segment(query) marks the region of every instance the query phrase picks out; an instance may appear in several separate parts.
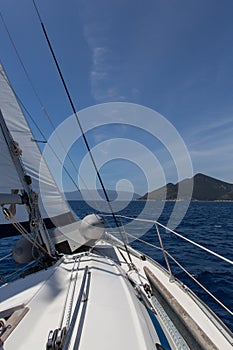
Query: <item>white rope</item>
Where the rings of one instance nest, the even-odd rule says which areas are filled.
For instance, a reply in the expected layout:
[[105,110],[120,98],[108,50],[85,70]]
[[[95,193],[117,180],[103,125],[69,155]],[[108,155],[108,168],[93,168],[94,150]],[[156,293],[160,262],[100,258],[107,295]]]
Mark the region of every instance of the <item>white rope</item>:
[[170,229],[164,225],[154,220],[144,219],[132,218],[127,216],[117,215],[115,216],[125,218],[127,219],[139,221],[144,222],[149,222],[155,224],[157,224],[175,235],[184,240],[187,241],[192,244],[207,252],[232,265],[233,265],[233,261],[203,246],[185,237],[171,229]]

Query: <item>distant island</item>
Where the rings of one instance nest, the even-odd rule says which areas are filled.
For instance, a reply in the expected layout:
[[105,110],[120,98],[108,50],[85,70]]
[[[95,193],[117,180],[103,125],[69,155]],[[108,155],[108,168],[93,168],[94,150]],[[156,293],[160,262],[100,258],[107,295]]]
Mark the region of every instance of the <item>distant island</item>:
[[[193,181],[193,191],[191,201],[233,201],[233,184],[228,183],[200,173],[198,173],[191,179],[186,179],[179,182],[175,184],[169,183],[165,186],[151,192],[147,193],[143,196],[138,199],[141,200],[160,200],[164,199],[166,192],[166,200],[177,200],[178,186],[182,183],[184,187]],[[179,198],[185,200],[185,195],[184,198]]]
[[[105,196],[103,190],[99,189],[97,189],[98,195],[97,195],[96,191],[91,189],[89,190],[84,189],[86,190],[77,191],[67,192],[65,194],[66,199],[70,201],[85,200],[94,201],[98,201],[100,196],[103,200],[105,200]],[[135,200],[141,197],[140,196],[140,195],[136,193],[126,192],[128,191],[118,191],[118,192],[113,190],[107,189],[107,193],[110,201],[116,201],[114,200],[124,201]]]
[[[167,185],[146,194],[142,196],[136,193],[132,193],[124,191],[116,191],[107,189],[108,196],[111,201],[120,200],[118,201],[141,200],[160,200],[175,201],[177,198],[179,184],[183,184],[182,188],[189,187],[190,182],[193,181],[193,191],[191,201],[233,201],[233,184],[228,183],[200,173],[197,173],[193,178],[189,179],[185,179],[175,184],[169,182]],[[82,190],[81,193],[79,191],[67,192],[65,194],[66,199],[70,201],[85,200],[94,201],[99,200],[99,198],[94,190],[90,189],[91,190]],[[104,192],[99,188],[97,191],[100,197],[105,200]],[[183,197],[178,198],[182,200],[188,199],[183,193]],[[166,198],[164,197],[166,192]]]

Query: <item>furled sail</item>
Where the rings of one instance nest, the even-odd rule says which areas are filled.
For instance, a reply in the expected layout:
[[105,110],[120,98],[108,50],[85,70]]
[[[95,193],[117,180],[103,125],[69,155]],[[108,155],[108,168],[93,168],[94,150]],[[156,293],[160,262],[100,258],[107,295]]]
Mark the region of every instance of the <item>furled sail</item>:
[[[21,158],[26,174],[30,176],[32,180],[32,189],[39,194],[39,200],[40,210],[45,222],[48,227],[57,226],[63,226],[74,222],[75,220],[66,201],[60,192],[51,174],[47,165],[41,155],[41,153],[24,116],[16,97],[10,85],[2,66],[0,64],[0,105],[1,115],[14,141],[18,143],[19,147],[22,151]],[[10,193],[15,189],[21,190],[23,187],[13,161],[1,127],[0,128],[0,167],[1,171],[0,182],[0,193]],[[14,233],[11,225],[6,226],[8,223],[2,213],[0,213],[0,229],[1,233],[4,223],[4,234],[6,235]],[[24,206],[17,206],[16,220],[26,223],[28,216]],[[50,217],[48,218],[45,208],[50,208],[49,213]],[[43,196],[43,204],[41,199]],[[41,194],[41,187],[43,192]]]

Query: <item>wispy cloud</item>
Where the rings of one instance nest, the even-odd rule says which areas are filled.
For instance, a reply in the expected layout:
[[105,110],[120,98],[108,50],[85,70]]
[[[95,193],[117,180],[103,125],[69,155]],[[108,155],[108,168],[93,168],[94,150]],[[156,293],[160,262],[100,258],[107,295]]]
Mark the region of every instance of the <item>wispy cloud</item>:
[[196,126],[189,138],[188,142],[188,146],[195,172],[202,172],[229,182],[233,181],[232,173],[233,151],[232,135],[233,131],[233,118],[229,116],[214,119],[209,122],[205,121],[205,124]]
[[[130,86],[127,74],[130,68],[130,64],[122,51],[115,44],[115,37],[116,33],[112,33],[113,29],[112,20],[113,22],[115,17],[114,10],[114,6],[108,14],[108,18],[105,18],[104,12],[101,12],[99,8],[95,8],[95,14],[93,11],[93,3],[85,2],[83,15],[84,27],[84,36],[91,52],[91,58],[92,60],[90,72],[90,77],[91,93],[96,102],[131,101],[136,100],[140,95],[139,87],[134,86]],[[105,4],[108,7],[107,1]]]
[[91,45],[92,55],[92,68],[90,73],[91,91],[93,96],[97,102],[118,101],[125,101],[126,98],[119,91],[116,85],[114,77],[114,73],[116,73],[116,69],[112,65],[112,57],[113,55],[111,51],[108,47],[100,46],[95,46],[98,45],[98,41],[96,38],[96,45],[94,40],[89,38],[88,42],[93,44]]
[[91,86],[91,91],[93,96],[97,102],[120,101],[125,101],[126,97],[119,92],[119,88],[117,87],[116,82],[114,76],[117,72],[117,70],[112,64],[113,58],[112,60],[113,55],[110,49],[106,47],[92,47],[92,69],[90,74]]
[[210,158],[216,159],[216,157],[226,157],[230,155],[228,154],[232,154],[233,148],[233,147],[231,144],[228,144],[224,145],[220,145],[222,146],[216,145],[214,148],[213,145],[207,149],[196,150],[192,150],[191,149],[190,154],[193,160],[197,157],[199,159],[203,158],[207,159],[207,157],[210,161]]
[[108,85],[109,76],[111,69],[111,68],[108,63],[110,54],[108,49],[105,47],[93,47],[91,48],[92,52],[92,69],[90,74],[91,86],[91,91],[94,98],[98,101],[103,101],[105,98],[105,89],[102,87]]
[[114,57],[113,53],[109,47],[106,42],[107,29],[106,24],[101,24],[99,20],[96,23],[91,20],[89,11],[88,10],[85,16],[85,20],[84,35],[90,49],[92,58],[92,64],[90,74],[91,93],[94,98],[97,102],[122,101],[126,100],[125,96],[120,92],[116,82],[115,76],[119,74],[116,64],[114,66]]
[[190,150],[197,150],[201,149],[203,151],[214,149],[218,150],[224,148],[233,150],[232,136],[233,130],[233,117],[223,117],[221,118],[217,118],[212,120],[208,122],[206,120],[205,124],[199,125],[192,129],[189,141],[189,146]]
[[233,117],[232,115],[230,116],[221,116],[213,119],[209,121],[206,121],[204,117],[205,123],[206,124],[201,124],[195,128],[192,132],[193,136],[200,136],[207,133],[210,135],[211,135],[215,132],[224,131],[229,130],[229,127],[232,131],[233,127]]

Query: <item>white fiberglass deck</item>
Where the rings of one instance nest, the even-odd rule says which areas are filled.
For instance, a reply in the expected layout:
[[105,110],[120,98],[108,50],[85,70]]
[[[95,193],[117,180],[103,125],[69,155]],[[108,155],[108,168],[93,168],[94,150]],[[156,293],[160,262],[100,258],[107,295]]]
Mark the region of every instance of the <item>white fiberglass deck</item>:
[[[182,312],[181,318],[182,316],[187,324],[187,329],[189,326],[197,328],[194,330],[205,344],[204,350],[212,350],[216,349],[223,350],[233,350],[233,336],[231,332],[225,328],[223,324],[217,320],[216,316],[211,314],[210,310],[206,309],[206,307],[194,294],[190,293],[188,288],[178,281],[172,281],[169,276],[160,265],[147,259],[146,261],[139,259],[140,256],[137,251],[130,249],[132,253],[131,256],[132,261],[135,265],[140,276],[142,283],[148,283],[144,270],[145,267],[151,270],[157,281],[168,294],[170,294],[169,303],[176,303]],[[179,344],[177,348],[181,348]],[[169,323],[168,328],[171,327]],[[164,329],[164,330],[166,334],[166,329]],[[172,343],[173,339],[171,339]]]
[[135,349],[155,349],[155,343],[159,341],[151,321],[144,307],[137,299],[132,288],[120,270],[110,259],[92,254],[88,256],[82,256],[75,259],[68,257],[54,267],[19,280],[1,289],[1,311],[24,304],[29,310],[3,344],[3,350],[46,349],[46,343],[50,331],[64,326],[67,322],[72,323],[72,315],[74,313],[86,265],[88,269],[88,274],[84,291],[85,298],[81,303],[70,340],[70,349]]
[[[62,350],[73,349],[87,350],[92,349],[111,350],[137,350],[156,349],[156,344],[163,344],[165,349],[199,349],[198,345],[188,347],[185,341],[176,330],[172,331],[172,322],[166,319],[165,314],[161,314],[159,308],[154,304],[156,322],[152,321],[144,304],[138,299],[136,290],[132,285],[140,287],[141,291],[145,295],[143,286],[149,283],[144,268],[149,269],[158,282],[171,297],[168,301],[177,305],[183,317],[188,327],[196,327],[194,334],[199,336],[203,345],[201,349],[209,350],[217,349],[222,350],[232,350],[233,337],[210,313],[201,303],[201,302],[177,281],[171,282],[168,274],[158,265],[149,259],[142,259],[140,254],[130,248],[132,262],[136,268],[130,271],[125,261],[127,255],[123,248],[117,248],[101,240],[92,252],[66,256],[55,265],[47,270],[39,272],[0,288],[0,318],[8,311],[23,305],[25,313],[11,334],[3,340],[2,350],[37,350],[46,349],[49,332],[67,326],[68,332]],[[152,298],[147,301],[152,303]]]

